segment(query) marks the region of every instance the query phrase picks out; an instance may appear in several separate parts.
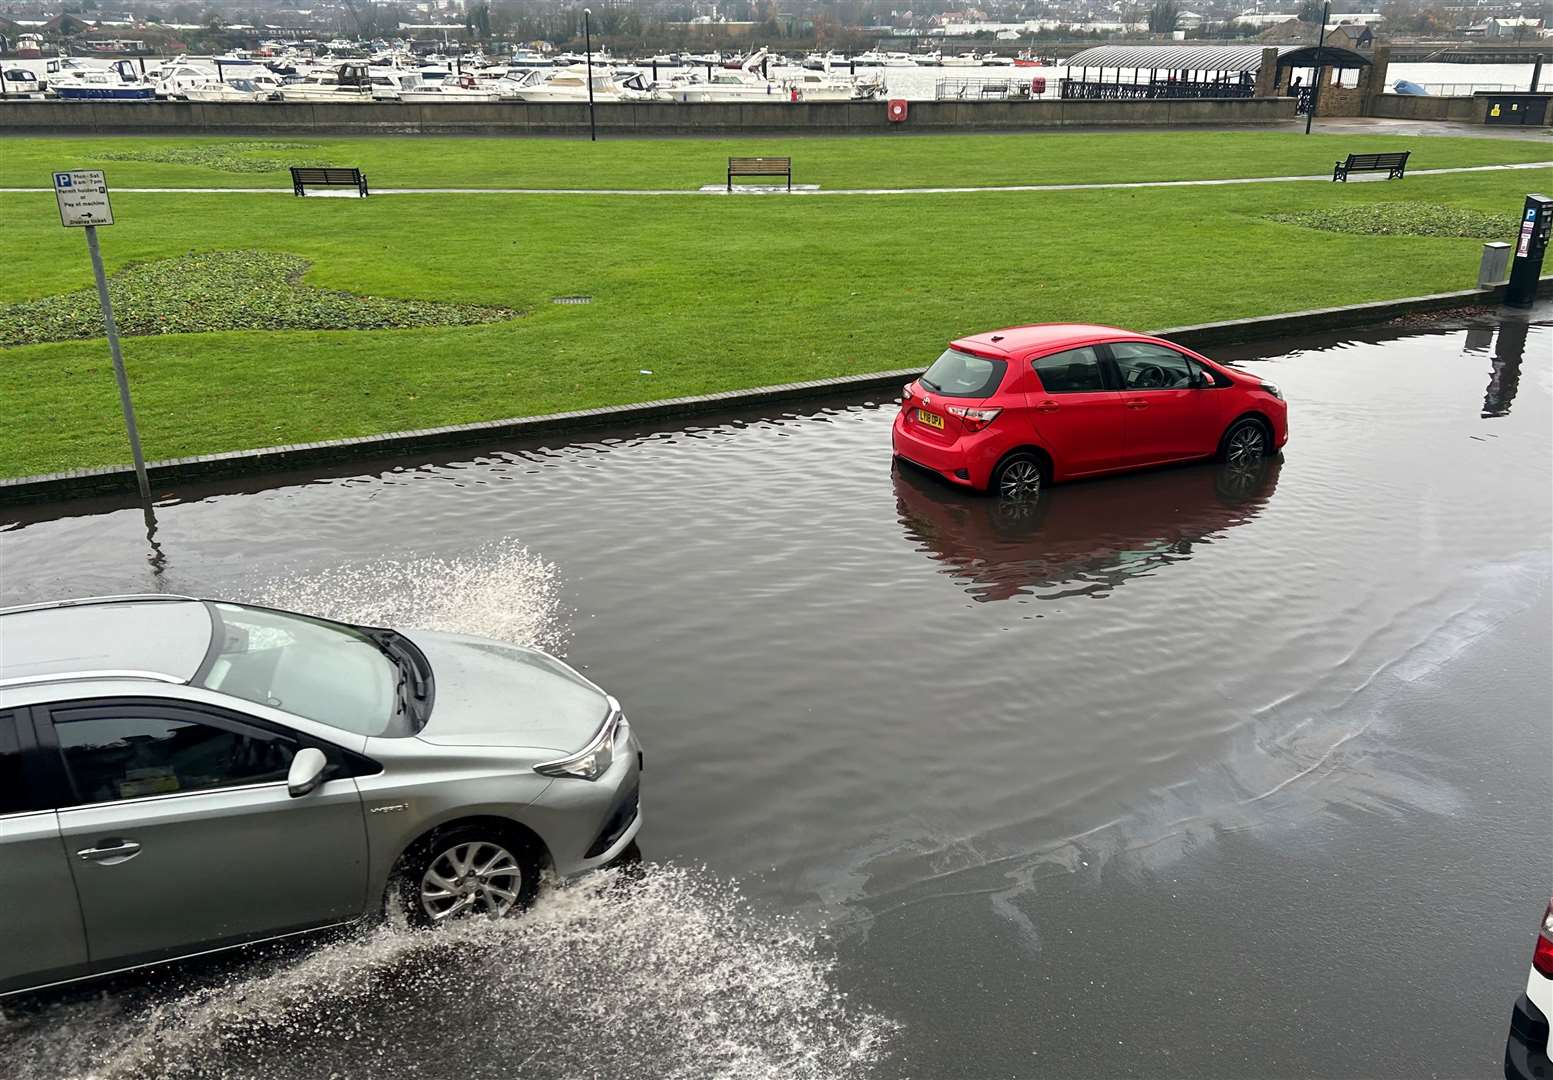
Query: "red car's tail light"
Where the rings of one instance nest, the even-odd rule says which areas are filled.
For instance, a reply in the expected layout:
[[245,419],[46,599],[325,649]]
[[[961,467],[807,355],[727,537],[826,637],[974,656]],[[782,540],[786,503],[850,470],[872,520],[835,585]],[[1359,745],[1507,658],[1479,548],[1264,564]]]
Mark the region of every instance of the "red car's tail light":
[[995,420],[1002,410],[1000,407],[987,408],[947,405],[945,411],[961,419],[965,428],[969,432],[980,431]]
[[1545,978],[1553,979],[1553,901],[1551,901],[1544,915],[1533,957],[1533,968]]
[[915,382],[908,382],[903,388],[903,401],[908,402],[912,399]]

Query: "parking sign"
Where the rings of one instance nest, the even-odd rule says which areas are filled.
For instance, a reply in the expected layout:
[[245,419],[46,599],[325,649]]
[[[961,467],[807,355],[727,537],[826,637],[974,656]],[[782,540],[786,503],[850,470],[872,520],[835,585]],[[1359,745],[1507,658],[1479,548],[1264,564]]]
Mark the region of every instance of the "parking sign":
[[85,171],[55,172],[54,187],[62,224],[68,227],[111,225],[114,221],[103,171]]

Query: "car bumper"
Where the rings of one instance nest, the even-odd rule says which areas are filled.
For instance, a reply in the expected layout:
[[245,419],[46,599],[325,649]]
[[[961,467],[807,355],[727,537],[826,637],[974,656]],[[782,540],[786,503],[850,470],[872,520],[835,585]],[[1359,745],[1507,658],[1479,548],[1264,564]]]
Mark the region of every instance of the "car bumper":
[[606,773],[593,782],[578,778],[557,778],[525,812],[524,819],[536,828],[550,853],[555,873],[565,879],[608,864],[620,856],[637,836],[641,825],[640,794],[641,750],[633,733]]
[[982,442],[972,437],[963,437],[950,445],[927,439],[916,434],[906,425],[904,411],[895,417],[892,432],[892,447],[896,455],[915,465],[935,473],[954,484],[979,490],[985,489],[989,481],[993,460],[985,461]]
[[1550,1028],[1549,1019],[1524,992],[1514,1005],[1504,1061],[1504,1073],[1507,1080],[1553,1080],[1553,1066],[1548,1053]]

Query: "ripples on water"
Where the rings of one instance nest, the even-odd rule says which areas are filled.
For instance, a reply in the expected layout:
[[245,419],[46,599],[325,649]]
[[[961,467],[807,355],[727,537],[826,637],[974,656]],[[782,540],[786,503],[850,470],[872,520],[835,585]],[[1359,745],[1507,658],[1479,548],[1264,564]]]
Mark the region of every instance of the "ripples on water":
[[10,1080],[185,1078],[308,1080],[323,1077],[599,1078],[648,1077],[670,1080],[842,1080],[866,1075],[892,1030],[887,1022],[852,1004],[832,986],[829,952],[815,936],[781,919],[755,917],[736,889],[703,872],[676,867],[607,872],[544,893],[523,919],[473,921],[431,933],[382,928],[337,940],[298,958],[290,953],[223,973],[152,977],[149,987],[12,1012],[0,1021],[0,1048]]

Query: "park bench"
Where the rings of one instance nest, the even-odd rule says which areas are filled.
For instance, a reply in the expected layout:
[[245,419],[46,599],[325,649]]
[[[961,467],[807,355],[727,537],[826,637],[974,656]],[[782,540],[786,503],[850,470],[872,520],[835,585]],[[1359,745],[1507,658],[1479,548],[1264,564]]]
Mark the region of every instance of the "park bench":
[[306,186],[341,187],[355,187],[360,197],[367,197],[369,193],[367,179],[359,168],[313,167],[290,167],[295,196],[304,196]]
[[729,192],[733,191],[733,180],[735,176],[786,176],[788,192],[792,189],[791,157],[730,157],[728,161],[727,182]]
[[1384,171],[1389,173],[1388,179],[1402,178],[1410,152],[1392,152],[1394,153],[1350,154],[1345,162],[1339,161],[1334,164],[1333,180],[1346,182],[1349,172],[1377,172]]

